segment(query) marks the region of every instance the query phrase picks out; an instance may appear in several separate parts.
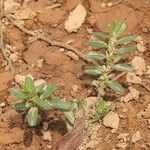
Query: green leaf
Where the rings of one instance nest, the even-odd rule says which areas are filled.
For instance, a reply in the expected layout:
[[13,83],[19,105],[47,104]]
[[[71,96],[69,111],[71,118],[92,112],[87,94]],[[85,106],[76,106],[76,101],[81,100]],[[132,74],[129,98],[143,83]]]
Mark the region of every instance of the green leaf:
[[130,35],[125,37],[124,37],[118,40],[113,44],[117,45],[120,45],[131,41],[135,40],[135,36]]
[[18,111],[27,111],[26,104],[23,102],[18,103],[14,104],[14,108]]
[[121,84],[120,84],[115,80],[109,80],[107,83],[108,87],[115,91],[116,92],[123,92],[124,90]]
[[50,101],[49,101],[45,99],[35,98],[33,101],[35,105],[36,103],[37,107],[38,107],[46,109],[51,108],[51,104]]
[[98,48],[107,48],[108,47],[107,43],[106,43],[102,41],[90,40],[89,44],[92,46],[94,46]]
[[100,52],[93,51],[89,51],[91,52],[88,52],[85,54],[86,58],[91,59],[97,60],[101,60],[105,59],[105,55]]
[[99,38],[108,39],[109,37],[110,36],[106,33],[100,32],[93,32],[93,36],[94,35]]
[[118,71],[123,71],[127,72],[132,70],[132,66],[128,64],[118,64],[114,65],[113,69],[117,70]]
[[117,53],[124,54],[128,53],[129,52],[133,52],[135,50],[136,46],[137,45],[128,45],[126,46],[121,48],[117,50]]
[[84,71],[85,69],[85,73],[92,75],[98,75],[102,74],[102,68],[100,67],[87,65],[86,67],[85,65]]
[[127,27],[127,22],[125,21],[114,21],[110,27],[110,28],[112,32],[113,36],[115,36],[115,37],[121,34]]
[[42,93],[45,86],[45,84],[41,84],[41,85],[36,86],[36,92],[37,94],[41,94]]
[[32,92],[30,93],[34,92],[35,88],[34,82],[33,82],[32,78],[28,77],[27,78],[26,76],[25,81],[24,87],[27,92]]
[[100,114],[104,113],[104,112],[106,108],[106,104],[102,97],[99,97],[99,98],[96,104],[96,109],[98,114]]
[[38,121],[38,108],[36,107],[31,107],[28,112],[27,116],[27,120],[30,127],[31,126],[32,127],[37,125]]
[[83,110],[85,106],[85,103],[83,101],[79,100],[78,99],[75,103],[77,104],[77,109],[79,110]]
[[52,107],[57,109],[66,110],[66,111],[70,110],[74,108],[74,105],[70,102],[64,101],[57,97],[53,98],[52,99],[50,102]]
[[115,57],[114,62],[115,63],[116,63],[122,59],[123,58],[123,54],[118,53]]
[[58,86],[54,84],[49,84],[47,87],[40,96],[42,100],[43,99],[50,97],[55,90],[56,90]]
[[75,121],[75,117],[73,112],[64,112],[64,114],[68,123],[72,125],[74,125]]
[[16,97],[17,99],[22,100],[26,99],[28,97],[24,92],[23,93],[21,89],[12,88],[11,90],[10,88],[10,93]]

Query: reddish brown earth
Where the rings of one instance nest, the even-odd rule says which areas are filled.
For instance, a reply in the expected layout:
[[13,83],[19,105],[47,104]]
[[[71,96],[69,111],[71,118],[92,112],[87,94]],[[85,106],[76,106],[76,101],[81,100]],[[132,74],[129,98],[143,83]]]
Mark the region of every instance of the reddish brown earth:
[[[118,4],[111,7],[101,8],[101,3],[107,0],[55,0],[62,5],[53,9],[45,9],[45,8],[54,4],[51,0],[36,0],[38,1],[31,0],[26,7],[30,8],[37,13],[36,19],[27,19],[25,22],[25,27],[30,30],[34,30],[41,29],[50,39],[62,42],[68,42],[70,39],[74,41],[70,44],[74,47],[77,48],[83,52],[91,49],[91,47],[87,44],[90,37],[88,33],[90,29],[97,31],[102,30],[102,23],[106,22],[110,23],[114,20],[118,19],[127,20],[128,24],[128,29],[126,34],[130,33],[142,36],[146,50],[144,53],[137,52],[131,55],[126,59],[131,60],[135,55],[139,55],[145,59],[147,65],[150,65],[150,43],[149,39],[150,35],[150,0],[125,0]],[[4,39],[5,43],[15,47],[15,51],[19,53],[21,62],[18,61],[14,63],[15,73],[19,72],[21,74],[25,75],[30,74],[37,79],[41,78],[46,80],[48,82],[56,83],[60,87],[56,94],[67,99],[70,99],[77,96],[84,98],[91,96],[95,96],[95,93],[90,91],[92,88],[88,85],[93,81],[91,77],[85,75],[83,71],[83,67],[86,63],[82,60],[73,60],[63,52],[59,51],[60,48],[51,46],[41,40],[37,40],[30,44],[27,43],[29,35],[25,34],[17,28],[9,24],[5,30]],[[6,107],[0,108],[0,150],[48,150],[51,145],[52,148],[62,135],[66,133],[65,124],[61,121],[55,122],[50,119],[54,117],[55,113],[49,112],[46,120],[49,124],[49,131],[51,131],[52,139],[51,143],[43,140],[42,133],[41,134],[42,126],[37,129],[33,129],[32,132],[25,127],[20,114],[19,114],[13,110],[12,105],[14,102],[13,98],[9,95],[8,90],[9,88],[13,87],[14,75],[9,71],[7,71],[0,65],[0,103],[6,103]],[[103,126],[101,127],[99,132],[102,139],[95,150],[114,150],[113,148],[118,142],[117,136],[121,133],[128,133],[132,135],[139,130],[143,138],[134,144],[129,141],[126,150],[146,150],[150,149],[150,125],[145,118],[136,116],[139,112],[144,111],[150,101],[150,92],[138,84],[133,86],[140,91],[140,98],[136,101],[131,101],[127,103],[120,102],[118,98],[112,100],[115,105],[115,110],[118,114],[122,114],[124,117],[120,121],[119,127],[116,133],[112,134],[110,129]],[[87,16],[85,22],[77,33],[67,33],[64,28],[64,23],[70,12],[81,2],[85,7],[87,11]],[[44,61],[42,68],[36,69],[31,65],[35,64],[41,57]],[[141,77],[145,80],[145,84],[150,88],[150,80],[146,74]],[[72,93],[72,86],[77,84],[80,88],[76,94]],[[0,64],[2,64],[3,60],[2,54],[0,52]],[[121,80],[124,85],[126,85],[126,80]],[[113,4],[117,2],[117,0],[112,0]],[[122,109],[126,109],[126,111],[122,113]],[[21,0],[16,1],[21,3]],[[111,97],[107,97],[111,100]],[[59,114],[58,117],[60,119]]]

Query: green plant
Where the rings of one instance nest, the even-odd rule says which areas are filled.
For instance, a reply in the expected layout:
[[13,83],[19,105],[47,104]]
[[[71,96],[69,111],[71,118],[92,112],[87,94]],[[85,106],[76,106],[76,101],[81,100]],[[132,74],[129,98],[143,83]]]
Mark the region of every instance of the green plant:
[[[114,21],[113,23],[108,25],[106,24],[103,26],[110,32],[106,33],[100,32],[96,32],[92,33],[99,39],[97,40],[92,40],[88,43],[91,45],[97,48],[102,48],[107,50],[103,53],[99,51],[91,51],[86,53],[85,56],[89,59],[93,60],[98,61],[98,65],[86,65],[84,69],[86,74],[94,75],[98,76],[98,79],[94,82],[93,83],[97,90],[98,94],[98,100],[96,106],[96,111],[97,113],[95,117],[95,120],[97,120],[105,114],[108,110],[108,108],[104,100],[105,90],[106,87],[108,87],[116,92],[123,92],[123,88],[121,84],[119,84],[116,80],[112,79],[112,74],[117,72],[115,71],[131,71],[132,69],[131,65],[127,63],[118,63],[123,57],[126,53],[132,52],[136,47],[134,43],[132,45],[131,42],[135,40],[135,36],[131,35],[125,36],[121,38],[118,39],[118,36],[126,29],[127,25],[128,24],[124,21]],[[101,61],[101,66],[100,64]]]
[[26,77],[25,80],[25,81],[21,86],[21,88],[14,88],[10,89],[10,93],[16,97],[19,101],[20,102],[15,103],[14,106],[15,109],[20,112],[25,112],[26,114],[26,118],[29,125],[30,126],[36,126],[38,123],[39,116],[42,109],[53,109],[53,108],[61,110],[64,114],[66,118],[66,119],[70,124],[74,124],[74,120],[75,120],[73,111],[76,109],[77,109],[77,104],[72,102],[68,102],[63,100],[58,97],[54,96],[54,92],[57,88],[58,87],[54,84],[48,84],[47,86],[44,84],[40,84],[39,86],[35,86],[34,82],[30,77]]

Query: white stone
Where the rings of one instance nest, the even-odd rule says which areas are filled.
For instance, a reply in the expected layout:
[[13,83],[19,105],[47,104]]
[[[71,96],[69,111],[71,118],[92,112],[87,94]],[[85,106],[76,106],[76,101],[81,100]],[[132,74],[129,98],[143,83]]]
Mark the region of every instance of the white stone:
[[18,61],[19,57],[18,53],[17,52],[10,54],[10,56],[9,57],[11,61],[14,62]]
[[114,128],[112,129],[117,129],[119,125],[119,117],[117,113],[111,111],[111,112],[108,113],[103,119],[103,124],[107,127]]
[[142,79],[135,74],[135,73],[129,72],[129,74],[128,72],[126,76],[126,80],[128,83],[141,84],[142,83]]
[[129,145],[126,143],[118,143],[116,146],[117,148],[126,149],[126,147]]
[[18,74],[16,74],[15,77],[15,82],[21,85],[22,84],[25,82],[25,79],[27,76],[33,79],[34,81],[34,77],[33,76],[29,74],[26,76]]
[[137,36],[136,38],[137,44],[137,50],[140,52],[144,52],[146,49],[144,46],[143,38],[141,36]]
[[49,131],[43,131],[43,138],[46,142],[47,141],[51,142],[52,139],[51,134]]
[[78,91],[79,87],[78,85],[73,85],[72,88],[73,91],[76,92]]
[[35,81],[34,84],[36,86],[40,86],[38,85],[45,84],[46,86],[46,81],[42,79],[39,79]]
[[60,52],[64,52],[66,50],[64,48],[60,48],[59,50]]
[[135,143],[142,139],[142,137],[140,131],[138,131],[134,134],[133,134],[132,138],[132,142]]
[[129,93],[124,97],[121,97],[121,101],[125,102],[129,102],[131,100],[135,100],[139,99],[140,92],[132,87],[131,85],[128,89],[129,89]]
[[4,8],[5,12],[10,12],[15,10],[19,8],[20,6],[21,5],[13,0],[5,0],[4,3]]
[[119,141],[120,140],[124,140],[122,141],[127,142],[127,139],[129,135],[129,133],[123,133],[119,135],[118,136]]
[[66,28],[67,32],[71,33],[72,32],[77,32],[77,31],[81,26],[84,22],[85,20],[85,18],[87,14],[85,7],[81,4],[79,4],[70,14],[68,18],[65,22],[65,30]]
[[102,3],[101,6],[101,8],[105,8],[106,7],[106,3]]
[[145,51],[145,49],[144,45],[143,45],[139,43],[138,42],[137,47],[138,51],[143,52]]
[[37,68],[42,68],[43,62],[44,60],[43,59],[39,59],[36,63]]
[[30,9],[29,8],[25,8],[23,9],[22,9],[15,14],[16,18],[20,20],[31,19],[33,19],[36,15],[36,13]]
[[114,3],[110,2],[108,3],[107,4],[108,8],[109,7],[113,6],[113,4]]
[[146,68],[147,70],[145,61],[142,57],[136,56],[135,56],[132,61],[133,62],[131,62],[136,74],[142,76],[140,75],[144,75],[143,74],[146,70]]
[[0,103],[0,107],[2,108],[6,106],[6,103],[4,102],[2,103]]

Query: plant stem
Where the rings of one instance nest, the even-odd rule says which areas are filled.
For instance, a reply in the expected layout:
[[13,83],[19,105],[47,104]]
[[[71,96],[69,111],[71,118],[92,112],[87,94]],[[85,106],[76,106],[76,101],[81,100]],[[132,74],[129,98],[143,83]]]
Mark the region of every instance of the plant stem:
[[99,79],[99,84],[98,93],[98,97],[103,97],[105,95],[105,91],[104,89],[106,88],[106,84],[108,81],[110,77],[110,73],[113,71],[113,67],[115,58],[115,53],[114,55],[115,51],[115,47],[114,44],[115,38],[111,38],[109,42],[108,43],[109,47],[108,48],[108,54],[106,51],[106,65],[103,66],[103,73],[101,77]]

